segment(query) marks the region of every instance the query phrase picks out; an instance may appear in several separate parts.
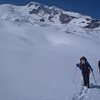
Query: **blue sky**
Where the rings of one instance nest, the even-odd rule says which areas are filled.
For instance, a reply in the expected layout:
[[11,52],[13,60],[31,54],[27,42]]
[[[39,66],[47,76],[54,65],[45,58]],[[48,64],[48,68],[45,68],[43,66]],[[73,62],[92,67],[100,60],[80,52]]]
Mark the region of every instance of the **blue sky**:
[[100,0],[0,0],[0,2],[1,4],[6,3],[10,3],[18,5],[24,5],[30,2],[31,1],[33,1],[48,5],[52,6],[53,5],[61,8],[65,10],[73,11],[81,13],[87,15],[91,16],[95,18],[100,19],[100,13],[99,15],[100,5]]

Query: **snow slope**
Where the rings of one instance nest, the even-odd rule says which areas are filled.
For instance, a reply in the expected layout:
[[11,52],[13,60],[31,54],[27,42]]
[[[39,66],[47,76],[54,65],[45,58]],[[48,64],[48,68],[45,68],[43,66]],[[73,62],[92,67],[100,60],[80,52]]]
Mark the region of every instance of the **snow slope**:
[[[88,38],[77,35],[71,34],[66,34],[65,32],[59,31],[51,27],[42,27],[37,25],[33,25],[28,23],[18,23],[5,20],[0,20],[0,100],[99,100],[100,98],[100,77],[98,73],[97,62],[100,58],[100,37],[96,42],[96,39],[88,37]],[[95,76],[97,81],[97,85],[93,88],[88,90],[84,92],[81,86],[81,74],[79,68],[75,73],[76,66],[75,66],[78,61],[79,63],[79,58],[83,55],[87,57],[87,58],[94,70]],[[91,83],[95,84],[94,83],[92,75],[91,76]]]

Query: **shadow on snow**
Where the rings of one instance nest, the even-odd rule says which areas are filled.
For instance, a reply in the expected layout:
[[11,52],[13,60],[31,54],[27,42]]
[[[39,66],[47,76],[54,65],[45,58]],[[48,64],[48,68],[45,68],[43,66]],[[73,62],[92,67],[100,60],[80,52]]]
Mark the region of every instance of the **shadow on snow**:
[[100,89],[100,85],[92,85],[91,88],[96,89]]

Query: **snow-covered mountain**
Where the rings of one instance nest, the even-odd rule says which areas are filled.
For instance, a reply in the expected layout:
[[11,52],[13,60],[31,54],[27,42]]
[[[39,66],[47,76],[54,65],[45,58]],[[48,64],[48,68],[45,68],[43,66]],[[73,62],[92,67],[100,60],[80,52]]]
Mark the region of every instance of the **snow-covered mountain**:
[[[25,6],[18,6],[6,4],[0,6],[0,100],[100,100],[100,76],[98,72],[97,62],[100,60],[100,33],[99,20],[95,20],[88,16],[84,16],[78,13],[64,11],[56,7],[49,7],[33,2]],[[79,69],[76,69],[76,63],[78,63],[81,56],[86,56],[94,71],[95,79],[96,77],[97,85],[95,82],[91,72],[90,79],[90,83],[92,84],[92,88],[84,90],[82,87],[81,77],[81,73]],[[93,25],[93,27],[89,26]]]
[[100,34],[100,20],[94,19],[88,16],[83,15],[78,13],[73,12],[65,11],[54,6],[51,7],[40,4],[35,2],[32,2],[30,3],[25,6],[17,6],[9,4],[0,5],[0,19],[8,20],[20,23],[28,23],[35,24],[39,25],[43,27],[50,26],[56,28],[58,30],[63,31],[69,34],[74,34],[81,33],[77,35],[82,35],[89,36],[94,35],[98,37],[98,34]]

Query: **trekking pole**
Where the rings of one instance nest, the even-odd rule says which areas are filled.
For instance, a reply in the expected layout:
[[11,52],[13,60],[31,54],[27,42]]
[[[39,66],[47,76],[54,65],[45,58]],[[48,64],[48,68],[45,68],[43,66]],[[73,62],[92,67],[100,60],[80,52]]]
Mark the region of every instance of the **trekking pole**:
[[93,71],[92,74],[95,84],[97,84]]
[[78,92],[78,84],[76,82],[77,70],[77,65],[74,72],[74,77],[73,81],[75,84],[76,91]]
[[76,76],[77,68],[76,66],[74,73],[74,77],[73,82],[75,82]]

